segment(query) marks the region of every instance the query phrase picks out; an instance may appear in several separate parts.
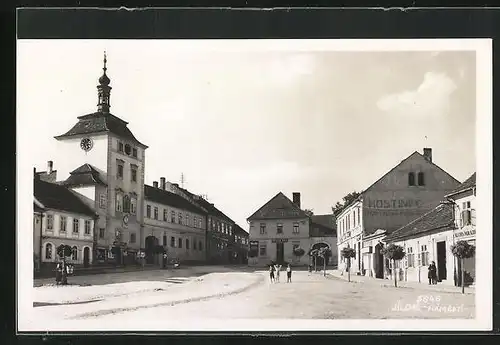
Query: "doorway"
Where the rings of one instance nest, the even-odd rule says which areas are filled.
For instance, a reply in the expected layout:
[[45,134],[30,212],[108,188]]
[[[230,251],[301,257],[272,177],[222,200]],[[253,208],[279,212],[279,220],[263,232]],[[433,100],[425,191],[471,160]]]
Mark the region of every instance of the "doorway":
[[284,243],[276,243],[276,261],[278,264],[282,264],[284,261]]
[[146,262],[148,264],[154,264],[155,262],[155,251],[154,253],[155,247],[159,244],[158,239],[154,236],[147,236],[145,242]]
[[385,278],[384,277],[384,257],[381,252],[382,248],[383,248],[382,244],[379,244],[375,246],[375,254],[374,263],[375,277],[381,279]]
[[446,280],[447,276],[446,265],[446,242],[444,241],[439,241],[441,242],[437,242],[437,267],[438,281]]
[[90,248],[88,247],[84,247],[83,254],[83,261],[84,267],[89,267],[90,259]]

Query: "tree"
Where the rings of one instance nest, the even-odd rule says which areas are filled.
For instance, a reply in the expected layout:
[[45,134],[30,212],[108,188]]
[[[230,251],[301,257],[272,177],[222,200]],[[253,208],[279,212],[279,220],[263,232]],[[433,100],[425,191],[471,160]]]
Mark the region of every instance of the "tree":
[[354,249],[349,247],[346,247],[341,250],[341,256],[345,259],[347,260],[347,269],[346,269],[348,273],[348,280],[350,283],[350,273],[351,259],[356,257],[356,253]]
[[395,244],[389,244],[389,245],[381,250],[382,254],[387,257],[387,258],[393,262],[393,271],[395,287],[397,287],[397,280],[396,261],[402,260],[405,256],[406,255],[405,251],[403,247]]
[[334,216],[339,214],[342,210],[348,206],[357,199],[361,194],[361,192],[358,192],[354,191],[347,194],[347,195],[342,198],[342,204],[341,202],[337,202],[334,207],[333,205],[332,207],[332,211],[334,215]]
[[308,217],[312,217],[314,214],[312,209],[305,209],[304,211]]
[[62,244],[58,246],[56,251],[58,256],[63,260],[62,275],[62,284],[65,285],[67,284],[67,280],[66,261],[66,257],[68,257],[72,255],[72,248],[68,245],[66,245]]
[[475,246],[470,244],[465,241],[459,241],[451,246],[451,250],[454,256],[460,261],[461,271],[461,281],[462,293],[465,293],[465,282],[464,275],[465,277],[464,263],[464,259],[471,258],[475,256]]
[[295,257],[296,256],[299,260],[300,262],[300,258],[305,254],[305,250],[304,249],[300,247],[297,247],[293,249],[293,253]]
[[309,255],[314,261],[314,270],[317,271],[317,259],[319,251],[318,249],[312,249],[309,251]]
[[330,248],[326,247],[321,247],[318,252],[318,256],[322,257],[324,266],[323,268],[324,270],[324,276],[326,276],[326,263],[329,257],[331,257],[331,253],[332,255]]

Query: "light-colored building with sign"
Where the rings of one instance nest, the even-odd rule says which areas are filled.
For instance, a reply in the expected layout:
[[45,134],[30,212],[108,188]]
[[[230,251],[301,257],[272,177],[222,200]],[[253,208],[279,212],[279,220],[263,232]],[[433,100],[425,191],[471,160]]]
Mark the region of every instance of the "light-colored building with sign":
[[[249,222],[249,231],[250,251],[256,251],[257,256],[249,258],[249,266],[264,266],[274,262],[282,263],[287,262],[296,265],[309,265],[309,259],[307,253],[311,244],[310,235],[310,219],[306,213],[301,209],[300,200],[300,193],[293,193],[293,201],[280,192],[260,208],[246,220]],[[301,247],[307,254],[299,258],[294,255],[294,248]]]
[[[423,153],[415,152],[403,160],[361,193],[360,197],[348,206],[337,216],[338,248],[339,254],[344,247],[355,248],[356,254],[351,270],[360,274],[372,274],[379,278],[383,278],[383,271],[374,266],[381,261],[380,246],[363,245],[365,237],[374,234],[378,230],[384,230],[388,235],[392,232],[433,209],[443,200],[445,195],[449,193],[459,186],[460,182],[433,162],[431,148],[424,148]],[[374,242],[372,238],[366,242]],[[342,260],[339,255],[339,265]]]
[[[474,173],[455,190],[446,196],[448,200],[454,204],[454,216],[457,229],[453,233],[453,241],[466,241],[473,245],[476,245],[476,173]],[[464,268],[466,272],[465,279],[466,283],[473,283],[475,280],[475,257],[464,260]],[[460,262],[457,262],[457,271],[460,272],[461,270]]]

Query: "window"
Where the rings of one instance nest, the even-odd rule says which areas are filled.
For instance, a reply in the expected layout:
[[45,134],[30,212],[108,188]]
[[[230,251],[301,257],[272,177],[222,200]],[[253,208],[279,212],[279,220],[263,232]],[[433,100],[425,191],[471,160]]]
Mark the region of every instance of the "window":
[[130,213],[132,214],[136,214],[137,202],[136,198],[131,198],[130,205]]
[[421,249],[420,256],[420,262],[421,266],[428,266],[429,264],[429,256],[428,258],[429,253],[427,251],[427,247],[426,245],[422,245],[420,249]]
[[424,174],[423,172],[419,172],[417,176],[417,181],[419,186],[423,186],[425,185]]
[[353,213],[353,227],[356,227],[356,210],[354,210]]
[[99,207],[102,208],[106,208],[106,194],[102,193],[101,193],[99,197]]
[[178,222],[179,224],[183,224],[182,220],[183,220],[182,214],[180,211],[178,214]]
[[117,161],[117,178],[119,179],[123,179],[124,169],[123,161],[119,160],[121,161]]
[[165,209],[163,211],[163,221],[167,221],[168,219],[168,211],[169,210]]
[[133,182],[137,182],[137,167],[133,165],[131,165],[131,181]]
[[358,226],[360,223],[360,211],[358,208],[357,218],[358,216]]
[[408,185],[410,186],[414,186],[415,184],[415,174],[413,172],[409,172],[411,173],[408,173]]
[[264,245],[260,245],[259,250],[259,256],[266,256],[267,254],[267,249],[265,243]]
[[193,249],[196,250],[197,250],[197,241],[193,241]]
[[78,250],[76,246],[73,246],[72,249],[71,259],[75,261],[79,260],[78,259]]
[[171,211],[171,222],[174,223],[175,223],[175,211]]
[[199,245],[198,247],[201,252],[203,249],[202,243],[200,240]]
[[167,236],[165,235],[163,235],[163,242],[162,240],[163,246],[167,246]]
[[123,152],[124,150],[124,146],[122,142],[118,142],[118,150],[119,152]]
[[137,148],[133,148],[132,152],[132,156],[135,158],[139,157],[138,156],[138,153]]
[[146,210],[146,216],[147,218],[151,218],[151,206],[149,205],[147,205]]
[[282,234],[283,232],[283,224],[281,223],[277,223],[277,234]]
[[130,233],[130,243],[135,243],[136,241],[136,234],[134,233]]
[[158,207],[154,207],[154,219],[157,220],[158,218]]
[[195,216],[193,216],[193,221],[194,227],[198,227],[198,218]]
[[189,239],[186,239],[186,249],[190,249],[190,246]]
[[298,234],[299,232],[299,223],[297,222],[293,224],[293,232],[294,234]]
[[462,228],[464,226],[471,225],[472,223],[471,219],[472,213],[470,209],[463,209],[461,213],[461,224]]
[[128,143],[127,145],[126,143],[124,151],[126,153],[124,154],[131,155],[132,151],[132,149],[130,145]]
[[171,237],[170,245],[171,247],[175,247],[175,237]]
[[116,211],[117,211],[121,212],[123,208],[122,209],[123,204],[122,206],[123,201],[123,197],[120,193],[116,193],[116,202],[115,200],[116,207]]
[[103,239],[105,236],[105,228],[100,228],[99,231],[99,238]]
[[85,227],[84,231],[85,235],[90,235],[91,231],[91,221],[89,220],[85,220]]
[[62,232],[66,232],[67,224],[67,217],[63,216],[61,216],[60,219],[60,230],[58,231]]
[[73,219],[73,233],[79,233],[79,219],[75,219],[77,218]]
[[123,212],[126,213],[130,213],[130,197],[128,195],[124,195],[123,198]]
[[45,247],[45,259],[50,260],[52,259],[52,254],[53,248],[52,244],[48,243],[47,243]]
[[52,231],[53,229],[53,215],[47,215],[47,219],[46,230],[48,231]]
[[186,225],[188,226],[192,225],[190,223],[190,218],[189,214],[186,214]]
[[182,238],[179,238],[178,241],[178,248],[182,248]]
[[406,249],[407,255],[406,254],[407,260],[407,267],[413,267],[415,266],[413,249],[412,247],[409,247]]
[[260,234],[266,234],[266,224],[262,223],[261,225],[260,223]]

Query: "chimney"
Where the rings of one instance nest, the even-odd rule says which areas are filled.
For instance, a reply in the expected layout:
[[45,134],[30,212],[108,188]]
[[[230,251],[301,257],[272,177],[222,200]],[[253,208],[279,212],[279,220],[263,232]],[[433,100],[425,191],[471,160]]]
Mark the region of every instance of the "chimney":
[[294,192],[293,195],[293,203],[299,208],[301,208],[300,195],[300,193],[298,192]]
[[47,174],[51,174],[53,170],[53,161],[48,161],[47,170]]
[[153,182],[153,187],[156,188],[158,188],[158,182],[156,181]]
[[424,148],[423,151],[423,155],[427,161],[431,162],[432,164],[432,148]]
[[160,180],[160,188],[163,190],[167,189],[166,188],[166,181],[165,177],[161,177]]

